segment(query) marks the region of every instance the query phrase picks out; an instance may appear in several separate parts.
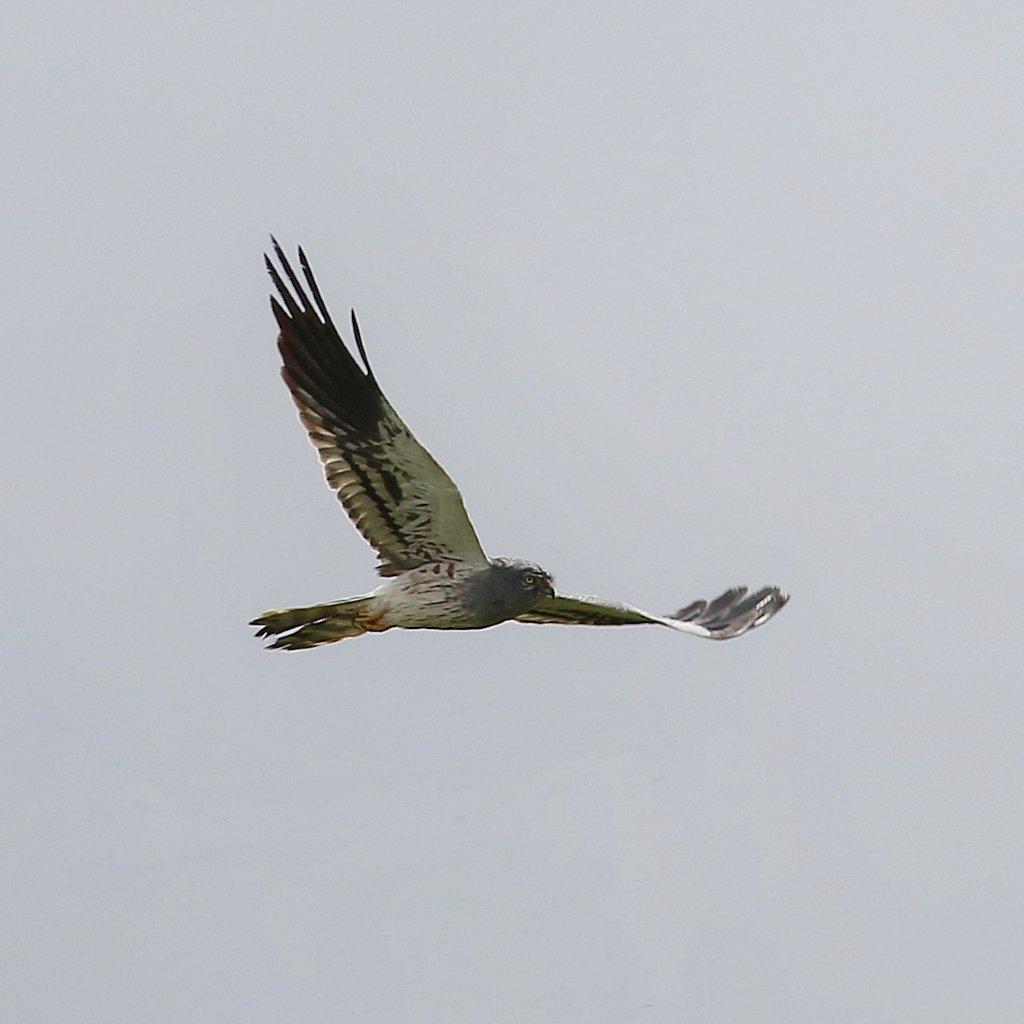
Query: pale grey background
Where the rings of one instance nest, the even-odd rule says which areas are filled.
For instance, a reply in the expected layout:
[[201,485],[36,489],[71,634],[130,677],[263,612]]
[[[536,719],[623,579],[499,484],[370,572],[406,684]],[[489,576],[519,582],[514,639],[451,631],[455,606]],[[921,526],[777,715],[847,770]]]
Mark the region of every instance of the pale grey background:
[[[1018,4],[365,5],[312,3],[142,14],[139,4],[7,9],[3,31],[4,591],[2,1020],[22,1022],[336,1022],[567,1024],[716,1022],[1019,1021],[1023,1004],[1020,522],[1023,24]],[[667,610],[736,582],[784,584],[794,602],[764,631],[721,646],[658,631],[506,627],[474,634],[389,633],[302,655],[265,654],[244,623],[267,607],[341,597],[373,586],[372,558],[329,495],[278,375],[261,253],[270,231],[307,248],[337,315],[356,304],[377,372],[394,403],[459,482],[489,551],[537,558],[565,585]]]

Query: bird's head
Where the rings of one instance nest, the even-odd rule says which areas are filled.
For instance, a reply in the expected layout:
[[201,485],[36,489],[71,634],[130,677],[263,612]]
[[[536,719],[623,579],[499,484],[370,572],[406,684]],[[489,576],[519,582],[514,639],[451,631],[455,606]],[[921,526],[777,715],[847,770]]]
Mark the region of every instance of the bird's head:
[[489,566],[472,581],[473,601],[478,606],[483,617],[494,622],[503,621],[533,609],[544,598],[554,596],[555,591],[551,574],[536,564],[522,559],[499,558],[490,560]]
[[555,593],[553,579],[550,573],[538,565],[524,559],[512,558],[491,559],[491,568],[495,575],[509,591],[532,596],[538,601],[545,597],[553,597]]

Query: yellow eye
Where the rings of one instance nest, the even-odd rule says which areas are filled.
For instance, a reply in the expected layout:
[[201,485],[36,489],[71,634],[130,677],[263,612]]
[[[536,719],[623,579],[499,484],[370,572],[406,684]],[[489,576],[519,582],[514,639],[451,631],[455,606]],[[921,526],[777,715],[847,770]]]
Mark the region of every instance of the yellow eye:
[[534,586],[536,582],[536,578],[533,574],[527,573],[522,576],[522,582],[524,586],[529,587]]

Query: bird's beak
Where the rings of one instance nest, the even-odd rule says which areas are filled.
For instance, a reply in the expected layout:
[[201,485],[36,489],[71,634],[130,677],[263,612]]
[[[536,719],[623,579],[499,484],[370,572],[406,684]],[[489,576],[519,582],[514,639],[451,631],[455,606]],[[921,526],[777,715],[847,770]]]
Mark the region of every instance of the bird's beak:
[[555,595],[555,590],[552,581],[548,580],[545,580],[542,585],[542,590],[546,597],[553,598]]

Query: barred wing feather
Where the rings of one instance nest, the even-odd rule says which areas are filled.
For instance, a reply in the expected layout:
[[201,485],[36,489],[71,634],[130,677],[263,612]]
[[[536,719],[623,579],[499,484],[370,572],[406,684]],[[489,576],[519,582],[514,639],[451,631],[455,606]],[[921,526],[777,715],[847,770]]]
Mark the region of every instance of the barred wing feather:
[[659,624],[686,633],[712,639],[729,639],[740,635],[766,622],[785,605],[789,598],[776,587],[766,587],[749,596],[746,587],[735,587],[711,601],[697,600],[669,616],[653,615],[632,606],[608,601],[601,598],[563,595],[543,599],[533,610],[517,617],[517,621],[538,624],[595,625],[600,626],[642,624]]
[[282,373],[312,443],[317,449],[328,482],[361,534],[379,553],[378,573],[390,577],[432,561],[448,560],[484,566],[487,560],[454,482],[412,434],[381,392],[368,361],[353,311],[352,327],[362,366],[349,351],[331,319],[303,251],[299,249],[300,266],[310,294],[301,283],[275,240],[274,251],[291,288],[268,257],[265,264],[281,299],[270,299],[280,330],[278,345],[283,361]]

